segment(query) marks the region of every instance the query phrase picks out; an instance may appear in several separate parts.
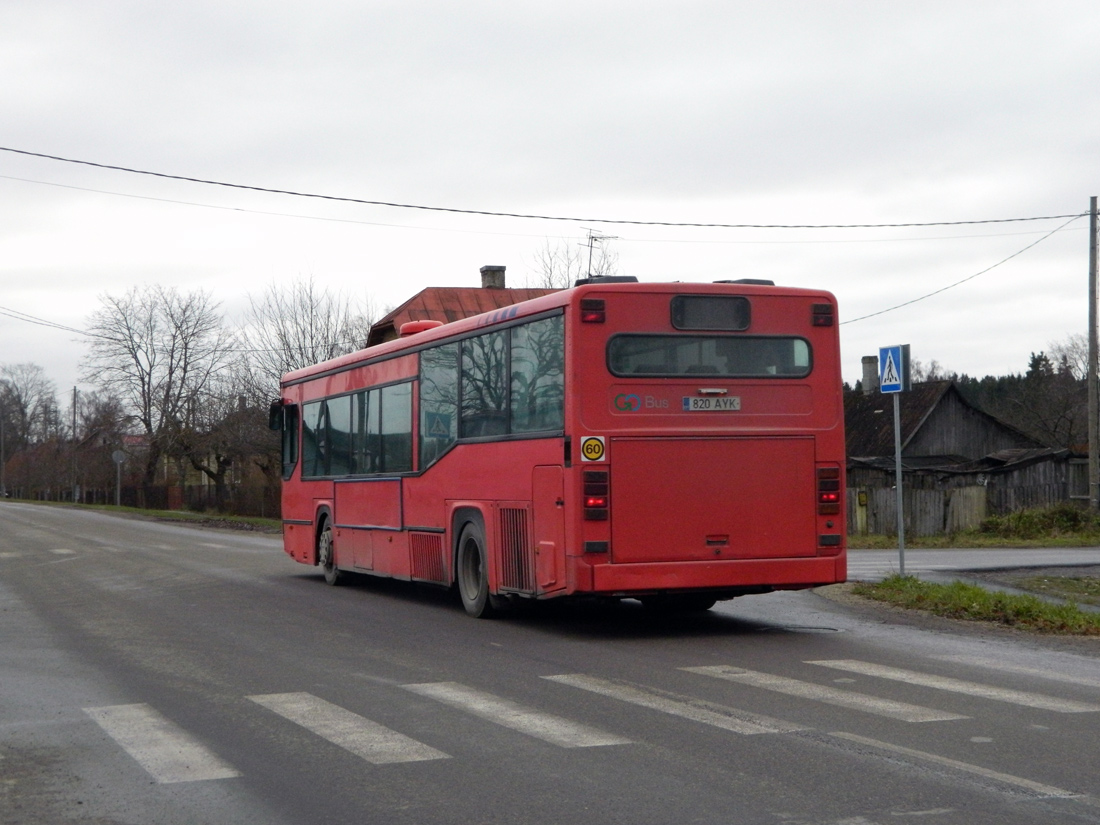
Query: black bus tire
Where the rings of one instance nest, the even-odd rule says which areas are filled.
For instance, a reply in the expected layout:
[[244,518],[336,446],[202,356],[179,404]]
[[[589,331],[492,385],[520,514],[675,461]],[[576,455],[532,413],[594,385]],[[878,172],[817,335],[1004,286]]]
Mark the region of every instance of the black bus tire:
[[456,558],[456,576],[459,594],[465,611],[471,616],[477,618],[490,618],[496,611],[496,600],[490,597],[487,564],[487,551],[484,531],[480,524],[473,522],[467,522],[460,533]]

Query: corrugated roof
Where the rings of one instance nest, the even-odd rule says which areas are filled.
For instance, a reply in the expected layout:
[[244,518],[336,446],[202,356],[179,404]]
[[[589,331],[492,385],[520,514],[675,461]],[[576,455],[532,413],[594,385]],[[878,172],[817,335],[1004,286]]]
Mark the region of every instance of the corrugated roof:
[[367,346],[372,346],[397,337],[401,325],[410,321],[435,320],[447,323],[498,309],[558,291],[553,289],[531,289],[448,287],[429,287],[418,293],[374,324],[371,328],[367,341]]

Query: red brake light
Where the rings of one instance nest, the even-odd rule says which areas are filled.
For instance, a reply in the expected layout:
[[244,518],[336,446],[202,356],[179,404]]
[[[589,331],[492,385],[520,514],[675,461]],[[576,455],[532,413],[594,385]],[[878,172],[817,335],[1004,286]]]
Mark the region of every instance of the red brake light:
[[582,323],[604,323],[606,319],[605,302],[603,299],[581,299],[580,304],[580,319]]
[[584,509],[584,516],[585,520],[607,521],[609,512],[609,471],[583,471],[583,494],[582,501]]
[[818,467],[816,474],[817,510],[819,515],[839,515],[841,498],[841,476],[839,467]]

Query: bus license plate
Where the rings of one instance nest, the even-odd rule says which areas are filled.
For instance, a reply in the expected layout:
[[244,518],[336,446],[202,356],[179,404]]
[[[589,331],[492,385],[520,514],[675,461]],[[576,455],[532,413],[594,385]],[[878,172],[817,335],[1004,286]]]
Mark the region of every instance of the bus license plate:
[[683,397],[683,412],[707,411],[739,411],[741,407],[739,397]]

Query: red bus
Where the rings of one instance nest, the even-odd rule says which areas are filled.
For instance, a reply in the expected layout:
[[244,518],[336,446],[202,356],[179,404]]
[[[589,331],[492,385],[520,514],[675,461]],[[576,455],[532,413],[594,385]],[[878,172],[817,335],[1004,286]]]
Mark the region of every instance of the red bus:
[[299,563],[320,566],[331,585],[350,572],[456,587],[468,614],[487,617],[510,600],[583,596],[640,599],[646,606],[697,611],[734,596],[844,582],[846,575],[842,387],[835,297],[824,291],[778,287],[766,281],[651,284],[616,278],[581,281],[575,287],[446,325],[415,324],[416,333],[285,375],[271,425],[282,429],[284,550]]

